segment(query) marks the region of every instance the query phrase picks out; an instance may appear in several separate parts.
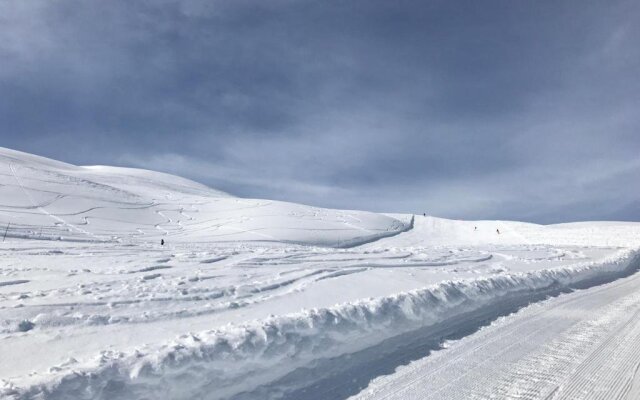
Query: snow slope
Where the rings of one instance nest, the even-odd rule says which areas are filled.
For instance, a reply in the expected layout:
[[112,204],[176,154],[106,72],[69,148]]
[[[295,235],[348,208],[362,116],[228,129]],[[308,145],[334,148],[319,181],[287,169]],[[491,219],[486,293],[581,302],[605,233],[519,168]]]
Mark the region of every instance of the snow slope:
[[427,216],[391,215],[322,209],[288,203],[236,198],[184,179],[149,171],[104,167],[78,167],[4,149],[0,151],[0,222],[11,223],[7,239],[0,246],[0,399],[345,399],[371,384],[370,393],[393,393],[396,385],[373,379],[391,373],[427,348],[437,348],[446,337],[463,337],[484,324],[533,302],[633,275],[640,266],[638,255],[640,224],[609,222],[568,224],[547,226],[505,221],[454,221]]
[[162,173],[136,169],[98,166],[90,167],[79,167],[7,149],[0,148],[0,226],[6,227],[9,223],[8,237],[101,241],[121,240],[138,242],[159,241],[161,237],[171,242],[274,241],[340,247],[362,243],[398,233],[409,228],[409,224],[404,224],[391,217],[366,212],[330,210],[283,202],[237,198],[186,179]]
[[635,275],[603,286],[595,290],[585,290],[558,297],[528,307],[510,317],[499,319],[490,326],[460,340],[447,342],[444,346],[424,340],[433,352],[431,356],[418,359],[388,375],[375,380],[351,400],[398,399],[521,399],[525,400],[544,399],[570,400],[581,399],[640,399],[640,377],[638,373],[640,356],[640,274]]

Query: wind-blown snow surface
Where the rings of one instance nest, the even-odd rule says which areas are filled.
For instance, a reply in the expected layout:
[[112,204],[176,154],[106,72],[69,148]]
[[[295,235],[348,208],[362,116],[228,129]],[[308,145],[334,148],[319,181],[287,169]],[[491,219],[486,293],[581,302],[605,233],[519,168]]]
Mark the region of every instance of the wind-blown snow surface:
[[417,331],[430,335],[457,327],[460,332],[540,298],[609,281],[631,274],[640,266],[637,256],[640,223],[586,223],[545,226],[505,221],[453,221],[430,217],[329,210],[287,203],[236,198],[184,179],[154,172],[108,167],[78,167],[4,149],[0,151],[0,221],[10,225],[0,251],[0,399],[193,399],[344,398],[357,392],[368,383],[343,381],[325,396],[319,385],[335,381],[336,367],[369,369],[369,379],[376,377],[376,368],[366,363],[369,348],[393,352],[397,343]]
[[83,241],[159,241],[161,237],[172,242],[274,241],[339,247],[362,243],[401,232],[410,226],[391,217],[367,212],[330,210],[283,202],[237,198],[186,179],[166,174],[145,170],[99,166],[79,167],[7,149],[0,148],[0,226],[9,226],[7,236],[36,239],[59,239]]

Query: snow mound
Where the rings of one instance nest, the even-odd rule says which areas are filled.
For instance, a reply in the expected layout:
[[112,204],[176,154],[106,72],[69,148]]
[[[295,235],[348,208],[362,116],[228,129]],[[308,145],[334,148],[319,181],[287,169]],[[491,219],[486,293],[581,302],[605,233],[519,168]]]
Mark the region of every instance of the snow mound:
[[168,242],[230,242],[247,241],[282,242],[337,247],[347,247],[394,235],[410,228],[410,224],[401,222],[392,217],[361,211],[331,210],[283,202],[253,199],[241,199],[183,178],[163,173],[138,169],[101,166],[80,167],[0,147],[0,224],[7,232],[7,237],[36,239],[90,241],[159,242],[161,237]]
[[368,299],[324,309],[316,309],[223,328],[196,334],[186,334],[161,347],[143,347],[129,353],[106,351],[91,365],[81,365],[71,362],[52,368],[49,375],[39,377],[43,381],[26,388],[19,388],[6,383],[0,394],[8,399],[137,399],[160,398],[183,399],[221,399],[247,392],[273,381],[320,358],[328,358],[356,352],[392,337],[466,313],[496,307],[499,302],[513,302],[531,297],[535,294],[556,294],[577,287],[585,287],[609,281],[636,271],[640,265],[640,253],[636,250],[621,250],[614,256],[598,263],[592,262],[566,267],[516,274],[506,274],[472,280],[448,281],[422,289],[377,299]]

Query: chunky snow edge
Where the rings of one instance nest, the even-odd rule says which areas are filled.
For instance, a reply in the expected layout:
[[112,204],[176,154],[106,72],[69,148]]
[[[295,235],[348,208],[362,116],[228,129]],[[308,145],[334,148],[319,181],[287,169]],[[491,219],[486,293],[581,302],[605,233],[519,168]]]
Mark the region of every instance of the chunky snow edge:
[[319,358],[335,357],[365,349],[397,335],[444,321],[457,315],[489,308],[499,301],[525,299],[541,293],[559,293],[575,287],[588,287],[629,275],[640,268],[640,250],[623,250],[615,256],[604,261],[518,274],[507,274],[474,280],[443,282],[437,285],[388,297],[367,300],[270,318],[241,325],[228,325],[220,329],[194,334],[184,335],[159,348],[141,348],[132,353],[105,352],[90,365],[73,364],[54,368],[39,384],[22,388],[0,381],[0,398],[21,399],[210,399],[225,398],[275,380]]

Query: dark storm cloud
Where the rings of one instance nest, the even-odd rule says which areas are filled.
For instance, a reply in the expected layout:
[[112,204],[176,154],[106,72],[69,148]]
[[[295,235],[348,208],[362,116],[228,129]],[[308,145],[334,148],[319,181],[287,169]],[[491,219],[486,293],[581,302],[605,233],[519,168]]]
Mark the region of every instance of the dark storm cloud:
[[22,1],[0,1],[0,144],[78,164],[118,164],[158,169],[186,176],[239,195],[282,199],[343,208],[364,208],[379,211],[426,212],[460,218],[508,218],[547,222],[581,219],[640,219],[639,186],[634,183],[640,171],[640,113],[640,14],[638,2],[390,1],[108,1]]

